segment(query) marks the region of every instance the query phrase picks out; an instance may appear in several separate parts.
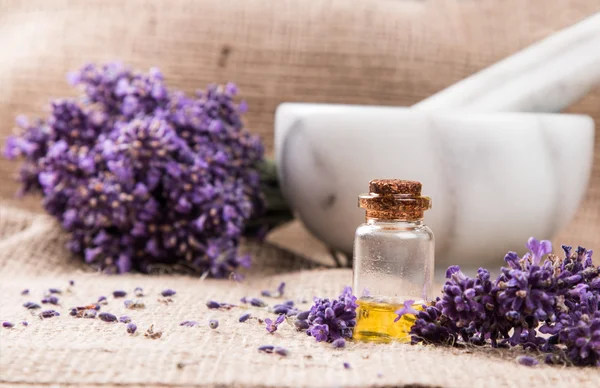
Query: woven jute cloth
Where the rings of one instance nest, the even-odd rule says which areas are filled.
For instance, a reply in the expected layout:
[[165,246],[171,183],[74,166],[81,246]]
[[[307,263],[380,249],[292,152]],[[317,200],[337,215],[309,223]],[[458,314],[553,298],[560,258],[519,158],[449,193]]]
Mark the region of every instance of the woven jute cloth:
[[[0,0],[0,145],[12,131],[15,114],[42,115],[50,98],[74,95],[64,80],[65,74],[87,62],[103,62],[119,59],[138,69],[161,67],[170,86],[191,92],[210,83],[236,81],[249,105],[247,127],[263,136],[269,154],[273,151],[273,114],[278,104],[286,101],[408,106],[531,44],[600,10],[599,0],[276,0],[181,0],[177,1],[105,0]],[[235,303],[243,296],[257,296],[262,288],[273,288],[285,280],[289,299],[310,301],[313,296],[334,297],[350,282],[350,271],[325,269],[269,245],[245,247],[254,254],[254,266],[243,283],[172,275],[150,276],[106,276],[90,272],[64,249],[65,236],[50,218],[42,215],[38,197],[14,200],[17,185],[12,179],[19,165],[0,159],[0,320],[28,321],[31,326],[0,330],[0,384],[8,386],[214,386],[448,386],[452,387],[539,386],[597,386],[600,376],[597,370],[540,366],[530,369],[514,362],[518,352],[437,348],[420,346],[352,344],[338,352],[284,325],[272,336],[255,320],[239,324],[240,309],[215,312],[204,307],[207,300]],[[595,162],[585,199],[576,216],[553,241],[600,249],[600,137],[597,133]],[[139,335],[127,336],[124,325],[69,317],[68,307],[95,301],[102,294],[110,298],[106,311],[130,315],[138,326]],[[41,321],[20,306],[27,300],[40,301],[43,290],[52,286],[67,289],[70,278],[77,284],[61,297],[60,317]],[[131,292],[140,285],[146,292],[144,311],[128,311],[109,294],[118,288]],[[283,238],[303,256],[314,259],[317,243],[294,229]],[[567,110],[590,115],[600,123],[600,92],[598,88]],[[258,345],[281,345],[291,352],[287,357],[257,353]],[[178,291],[171,304],[158,302],[159,292],[166,287]],[[142,335],[151,324],[164,335],[158,340],[147,339]],[[200,321],[196,329],[177,326],[182,320]],[[217,331],[207,328],[209,318],[221,321]],[[20,296],[23,288],[31,288],[31,297]],[[267,312],[255,311],[256,317],[267,318]]]
[[[314,295],[335,297],[351,279],[350,270],[314,269],[312,264],[282,256],[278,249],[253,247],[254,265],[244,281],[200,279],[188,276],[162,275],[158,276],[138,275],[110,276],[89,272],[63,248],[64,236],[50,218],[1,208],[0,219],[0,319],[17,323],[13,329],[0,329],[0,383],[9,386],[37,385],[132,386],[293,386],[316,387],[345,386],[508,387],[596,387],[600,378],[600,369],[539,366],[533,368],[522,366],[515,361],[517,351],[437,348],[419,345],[349,343],[346,349],[336,350],[329,344],[319,343],[285,323],[271,336],[255,318],[240,324],[238,316],[248,311],[258,318],[275,317],[264,310],[235,308],[228,311],[209,310],[205,303],[209,300],[238,304],[241,297],[258,296],[261,289],[275,289],[281,281],[286,282],[285,298],[296,301],[303,308],[307,308]],[[128,314],[138,327],[138,335],[128,335],[124,324],[68,316],[69,307],[95,302],[100,295],[108,296],[108,304],[101,309],[119,316]],[[50,287],[61,288],[60,306],[53,306],[61,316],[42,320],[21,305],[28,300],[39,302],[44,291]],[[147,306],[143,310],[126,310],[122,300],[111,297],[112,290],[124,290],[132,294],[135,287],[142,287],[146,296],[140,298]],[[284,346],[290,352],[287,357],[257,352],[260,345]],[[177,293],[168,304],[161,303],[160,291],[173,288]],[[151,326],[163,333],[160,339],[145,338],[144,333]],[[199,321],[198,327],[183,327],[178,324],[185,320]],[[210,319],[219,319],[219,326],[215,331],[207,325]],[[24,288],[30,289],[30,295],[20,295]],[[272,305],[278,300],[263,298]],[[28,321],[29,327],[21,326],[20,321]],[[74,280],[75,286],[69,286],[69,280]],[[344,363],[350,364],[350,369],[344,369]]]

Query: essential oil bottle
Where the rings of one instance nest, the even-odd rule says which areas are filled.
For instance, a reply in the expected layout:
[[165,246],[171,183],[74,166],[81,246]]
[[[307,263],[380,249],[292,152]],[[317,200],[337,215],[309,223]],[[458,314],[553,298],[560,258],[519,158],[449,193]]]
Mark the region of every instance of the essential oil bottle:
[[410,338],[408,333],[415,320],[414,315],[404,315],[395,323],[397,316],[395,312],[403,307],[406,300],[414,301],[413,308],[421,309],[421,304],[429,300],[432,286],[434,270],[434,234],[423,222],[424,212],[431,208],[431,199],[421,195],[421,183],[415,181],[380,179],[369,182],[369,193],[359,195],[359,207],[366,209],[366,222],[358,227],[355,234],[353,272],[353,287],[358,299],[357,321],[353,337],[358,340],[378,342],[389,342],[393,340],[407,342]]

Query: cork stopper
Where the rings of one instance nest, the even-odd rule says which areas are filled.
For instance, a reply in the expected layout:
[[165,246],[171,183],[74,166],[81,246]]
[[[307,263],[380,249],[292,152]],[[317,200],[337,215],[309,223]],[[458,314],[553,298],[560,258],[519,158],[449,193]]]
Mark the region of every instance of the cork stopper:
[[413,181],[394,179],[379,179],[373,180],[369,183],[369,193],[365,194],[359,195],[359,207],[366,209],[366,216],[370,218],[391,219],[398,219],[410,221],[421,220],[424,216],[424,211],[431,208],[431,198],[421,195],[422,184],[417,181]]

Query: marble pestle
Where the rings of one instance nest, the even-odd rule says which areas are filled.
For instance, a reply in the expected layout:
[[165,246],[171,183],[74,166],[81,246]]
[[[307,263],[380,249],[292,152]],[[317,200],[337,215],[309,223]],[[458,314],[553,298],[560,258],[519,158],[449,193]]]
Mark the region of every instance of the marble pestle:
[[600,13],[597,13],[570,27],[561,30],[489,67],[484,69],[414,105],[412,109],[427,110],[450,110],[463,109],[480,112],[559,112],[585,95],[600,82]]

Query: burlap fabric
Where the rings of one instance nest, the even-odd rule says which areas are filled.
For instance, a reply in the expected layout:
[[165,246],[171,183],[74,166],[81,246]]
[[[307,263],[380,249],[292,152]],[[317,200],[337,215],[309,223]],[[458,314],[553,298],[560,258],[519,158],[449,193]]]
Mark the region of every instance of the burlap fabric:
[[[239,324],[238,319],[245,310],[216,311],[206,308],[206,300],[235,303],[243,296],[258,296],[260,288],[274,289],[282,280],[287,283],[286,297],[298,301],[310,301],[314,295],[336,296],[351,279],[350,270],[307,269],[312,264],[283,257],[273,248],[254,249],[255,265],[244,283],[168,275],[156,276],[131,275],[109,276],[88,272],[62,248],[63,236],[50,218],[2,208],[0,216],[0,319],[17,323],[25,319],[30,325],[0,330],[0,383],[9,386],[37,385],[142,386],[302,386],[310,387],[349,386],[539,387],[558,386],[596,387],[600,378],[600,370],[539,366],[535,368],[524,367],[514,361],[519,352],[438,348],[421,346],[399,345],[350,344],[346,350],[334,350],[330,345],[320,343],[284,323],[274,335],[267,334],[264,325],[254,320]],[[101,309],[118,315],[129,315],[138,326],[139,333],[133,336],[128,335],[124,324],[74,318],[68,315],[68,307],[95,301],[101,295],[107,295],[110,303]],[[62,287],[60,317],[41,320],[20,305],[26,300],[40,300],[43,290],[50,287]],[[119,288],[130,292],[137,286],[144,288],[146,309],[135,311],[124,309],[122,299],[114,299],[109,293]],[[259,353],[257,347],[266,344],[282,346],[291,351],[288,357]],[[159,303],[159,292],[166,288],[176,289],[177,293],[170,304]],[[151,325],[164,333],[160,339],[147,339],[142,333]],[[193,328],[178,326],[183,320],[197,320],[201,325]],[[219,329],[211,330],[208,326],[209,319],[219,319]],[[260,310],[251,310],[256,317],[264,318],[272,315]],[[30,288],[30,296],[19,295],[23,288]],[[68,280],[75,280],[75,285],[67,292]],[[351,369],[344,369],[343,362],[351,364]]]
[[[283,100],[394,105],[410,105],[553,32],[600,10],[600,0],[478,0],[415,1],[389,0],[222,0],[140,1],[92,0],[88,1],[0,0],[0,143],[11,131],[15,113],[40,113],[48,98],[72,94],[64,81],[64,73],[88,61],[122,60],[142,69],[158,65],[168,77],[169,84],[189,92],[210,82],[237,81],[250,105],[247,125],[264,136],[268,151],[272,151],[273,112]],[[39,212],[39,199],[14,200],[16,163],[0,162],[0,320],[29,320],[31,326],[0,330],[0,383],[10,386],[41,385],[163,386],[167,385],[330,386],[400,385],[427,386],[598,386],[598,371],[548,367],[526,368],[514,363],[514,353],[403,346],[352,345],[346,351],[335,351],[284,326],[272,337],[257,322],[237,323],[240,311],[210,312],[203,305],[208,298],[231,303],[285,280],[294,299],[336,295],[350,280],[349,270],[323,270],[273,247],[253,247],[256,264],[243,284],[178,276],[104,276],[89,273],[63,249],[64,234],[46,217],[14,210],[20,206]],[[130,290],[139,285],[147,289],[147,310],[129,313],[139,326],[140,336],[128,337],[124,325],[73,319],[66,314],[68,306],[91,301],[118,288]],[[600,247],[600,151],[596,158],[588,193],[574,221],[566,226],[556,241]],[[63,296],[62,317],[41,321],[23,310],[20,289],[28,287],[37,301],[44,287],[65,287],[69,278],[77,281],[71,295]],[[568,110],[600,118],[600,90],[595,91]],[[263,344],[283,345],[291,351],[288,358],[257,353],[256,348]],[[171,305],[158,303],[157,293],[166,286],[179,291]],[[316,244],[303,239],[295,245],[304,256],[313,257]],[[165,334],[158,340],[145,339],[143,333],[151,323]],[[177,323],[189,319],[201,321],[200,328],[181,328]],[[219,329],[212,332],[205,323],[214,317],[221,321]],[[109,310],[117,314],[125,313],[120,304],[111,300]],[[282,240],[294,246],[294,230]],[[342,362],[349,362],[353,369],[343,370]],[[189,363],[179,370],[179,361]]]

